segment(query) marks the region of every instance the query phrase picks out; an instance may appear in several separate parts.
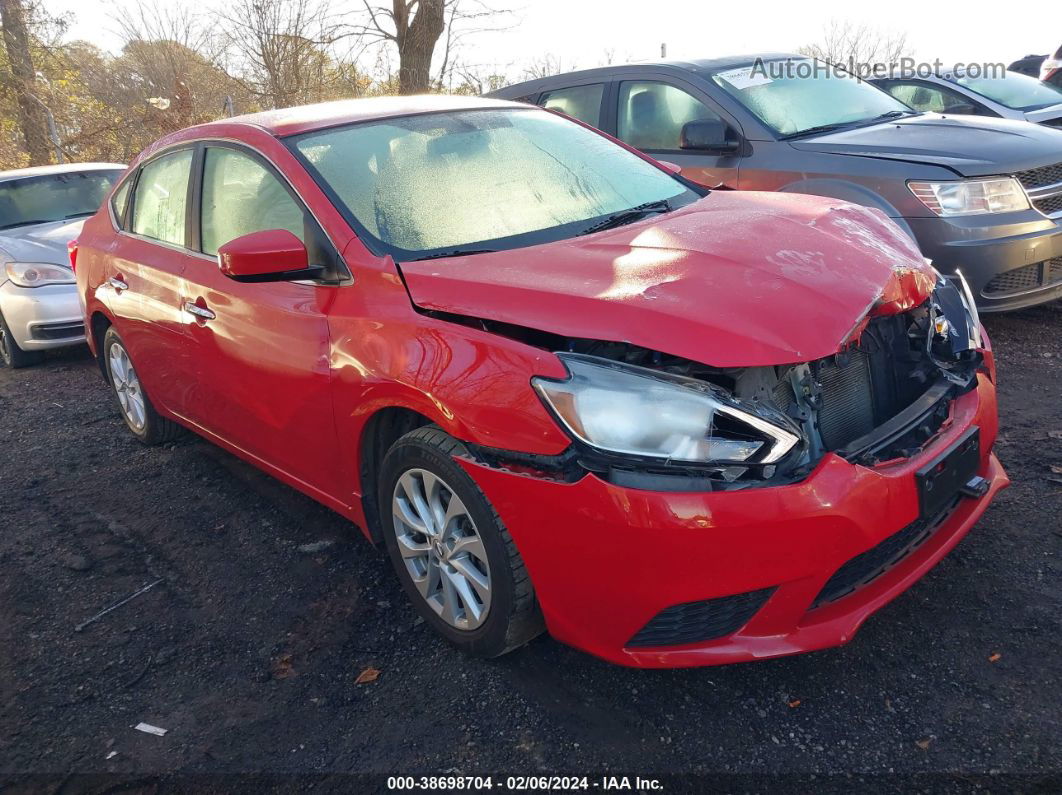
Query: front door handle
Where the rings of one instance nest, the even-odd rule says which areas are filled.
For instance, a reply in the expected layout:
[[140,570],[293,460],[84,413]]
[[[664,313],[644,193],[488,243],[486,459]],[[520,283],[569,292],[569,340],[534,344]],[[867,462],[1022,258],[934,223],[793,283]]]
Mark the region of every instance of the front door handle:
[[216,314],[208,308],[191,301],[186,301],[183,306],[184,311],[197,317],[204,320],[216,319]]
[[129,289],[129,285],[124,281],[119,278],[113,277],[108,280],[107,284],[117,292],[119,292]]

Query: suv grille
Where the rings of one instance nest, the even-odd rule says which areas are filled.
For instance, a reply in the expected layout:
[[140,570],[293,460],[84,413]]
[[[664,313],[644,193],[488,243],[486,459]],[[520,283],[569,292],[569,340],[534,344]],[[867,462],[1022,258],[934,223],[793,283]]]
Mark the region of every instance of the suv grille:
[[1047,261],[1023,266],[1000,274],[993,278],[982,290],[982,294],[986,296],[997,296],[1034,290],[1062,283],[1062,257]]
[[893,567],[923,543],[936,532],[953,512],[958,503],[958,498],[935,518],[917,520],[875,546],[848,561],[828,580],[811,605],[813,609],[846,596],[866,585]]
[[726,636],[743,627],[764,604],[774,591],[774,586],[760,590],[707,600],[676,605],[664,609],[651,620],[628,642],[627,647],[656,647],[682,645],[702,642]]
[[1041,212],[1049,216],[1053,216],[1062,212],[1062,163],[1020,172],[1015,175],[1027,192],[1034,206]]
[[1015,174],[1017,178],[1027,190],[1031,190],[1055,184],[1062,183],[1062,163],[1052,165],[1025,171],[1019,172]]

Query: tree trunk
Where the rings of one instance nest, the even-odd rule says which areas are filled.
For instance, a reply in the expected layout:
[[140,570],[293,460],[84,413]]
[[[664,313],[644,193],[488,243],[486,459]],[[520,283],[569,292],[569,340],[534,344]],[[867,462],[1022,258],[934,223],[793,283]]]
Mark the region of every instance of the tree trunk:
[[434,48],[444,29],[444,0],[420,0],[413,20],[409,24],[407,0],[393,0],[397,33],[396,40],[399,52],[399,93],[404,95],[428,92],[431,87],[430,69]]
[[30,157],[30,165],[41,165],[51,163],[46,122],[43,110],[32,97],[36,76],[30,49],[30,42],[25,21],[25,11],[21,0],[0,0],[0,20],[3,26],[3,36],[19,108],[20,124],[26,150]]

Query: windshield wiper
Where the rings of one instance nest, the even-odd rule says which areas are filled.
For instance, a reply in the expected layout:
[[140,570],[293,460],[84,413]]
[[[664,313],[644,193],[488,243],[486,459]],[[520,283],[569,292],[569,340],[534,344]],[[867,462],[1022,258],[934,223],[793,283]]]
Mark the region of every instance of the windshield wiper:
[[819,125],[782,136],[781,140],[787,140],[819,133],[830,132],[849,127],[857,123],[856,121],[848,121],[846,122],[838,122]]
[[580,232],[580,236],[632,223],[651,213],[665,213],[671,211],[670,203],[666,199],[647,202],[617,213],[610,215]]
[[90,216],[95,214],[96,210],[87,210],[73,213],[63,216],[63,220],[78,218],[79,217]]
[[25,225],[30,225],[48,223],[50,223],[57,219],[28,219],[2,225],[0,225],[0,229],[7,229]]
[[413,258],[408,261],[418,261],[478,254],[490,253],[494,253],[498,250],[492,249],[455,249],[453,250],[438,252],[426,255],[421,257]]
[[918,113],[915,111],[892,110],[881,114],[864,121],[871,122],[886,120],[893,118],[897,118]]

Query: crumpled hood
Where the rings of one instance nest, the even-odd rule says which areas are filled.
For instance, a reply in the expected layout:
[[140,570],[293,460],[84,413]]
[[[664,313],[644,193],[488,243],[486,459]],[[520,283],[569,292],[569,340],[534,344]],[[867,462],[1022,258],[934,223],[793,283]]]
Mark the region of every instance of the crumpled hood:
[[1021,121],[965,116],[945,116],[938,114],[923,114],[881,124],[792,141],[791,145],[797,150],[889,159],[943,166],[963,176],[982,176],[1007,174],[1062,162],[1062,131]]
[[48,263],[69,265],[69,257],[67,244],[79,234],[84,223],[84,217],[74,220],[66,220],[0,230],[0,258],[15,261]]
[[720,191],[680,210],[593,235],[511,251],[402,263],[400,268],[413,301],[418,307],[508,323],[572,337],[625,342],[719,367],[767,365],[808,361],[834,354],[873,305],[882,313],[901,311],[925,301],[936,279],[910,238],[880,212],[831,199],[788,194]]

